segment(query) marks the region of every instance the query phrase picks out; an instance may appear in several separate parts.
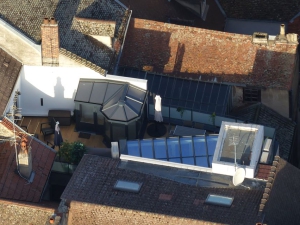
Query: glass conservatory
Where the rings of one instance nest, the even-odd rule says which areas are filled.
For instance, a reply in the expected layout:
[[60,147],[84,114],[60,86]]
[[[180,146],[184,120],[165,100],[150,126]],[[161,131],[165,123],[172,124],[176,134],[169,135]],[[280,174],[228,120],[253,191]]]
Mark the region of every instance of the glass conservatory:
[[147,91],[137,87],[129,83],[102,79],[80,79],[75,98],[75,110],[76,130],[86,132],[99,134],[103,135],[106,143],[124,138],[133,139],[137,138],[141,129],[144,118],[144,107],[147,96]]

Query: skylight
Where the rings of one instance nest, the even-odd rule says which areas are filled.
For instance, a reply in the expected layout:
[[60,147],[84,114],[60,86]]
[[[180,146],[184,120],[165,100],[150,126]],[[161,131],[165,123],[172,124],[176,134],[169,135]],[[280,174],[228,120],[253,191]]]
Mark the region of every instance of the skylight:
[[122,180],[117,180],[116,184],[114,185],[114,189],[124,191],[133,192],[138,193],[142,185],[142,183],[135,182],[131,182]]
[[219,195],[209,194],[205,201],[205,203],[210,204],[221,206],[230,207],[232,203],[234,198],[230,197],[223,196]]

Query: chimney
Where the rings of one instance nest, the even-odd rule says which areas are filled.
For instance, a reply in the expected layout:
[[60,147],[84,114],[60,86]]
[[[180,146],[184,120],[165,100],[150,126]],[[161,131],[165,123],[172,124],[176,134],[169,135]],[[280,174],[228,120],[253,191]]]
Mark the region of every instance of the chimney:
[[47,66],[58,66],[59,64],[59,40],[58,25],[56,20],[52,17],[48,18],[44,18],[43,23],[41,27],[41,33],[42,61],[42,65]]
[[278,43],[287,43],[287,39],[285,33],[285,24],[281,24],[280,27],[280,34],[276,36],[275,40],[277,44]]
[[282,24],[280,26],[280,35],[286,36],[285,35],[285,26],[286,25]]

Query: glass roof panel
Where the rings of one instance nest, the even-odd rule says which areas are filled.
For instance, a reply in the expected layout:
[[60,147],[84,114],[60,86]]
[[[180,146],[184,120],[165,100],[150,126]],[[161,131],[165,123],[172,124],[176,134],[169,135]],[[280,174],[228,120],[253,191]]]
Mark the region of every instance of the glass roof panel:
[[203,156],[207,154],[206,151],[206,149],[205,136],[201,137],[193,137],[193,140],[195,152],[195,156]]
[[88,82],[80,81],[78,85],[77,93],[76,94],[75,101],[89,102],[90,97],[93,85],[93,82]]
[[230,207],[233,201],[233,198],[230,197],[217,195],[209,194],[205,201],[205,203],[211,204],[215,205],[224,206]]
[[168,82],[168,86],[164,89],[166,89],[165,97],[170,98],[174,97],[172,96],[173,92],[173,86],[175,79],[176,78],[170,77]]
[[140,110],[141,110],[142,104],[139,102],[133,100],[129,98],[125,98],[125,102],[127,106],[131,108],[136,114],[139,114]]
[[196,165],[199,166],[204,167],[208,167],[207,161],[207,157],[205,156],[201,157],[196,157]]
[[176,79],[174,86],[174,91],[172,96],[172,100],[171,104],[174,106],[177,106],[178,105],[178,101],[180,96],[180,94],[182,90],[183,80],[181,79]]
[[154,158],[153,151],[152,140],[140,140],[141,150],[142,157],[147,158]]
[[[101,111],[105,111],[108,108],[114,105],[118,104],[119,100],[123,100],[122,99],[124,88],[124,86],[122,86],[121,89],[120,89],[116,92],[114,92],[114,96],[113,94],[109,99],[106,99],[103,105],[103,110]],[[108,90],[110,86],[109,85],[107,90]],[[106,98],[107,94],[105,97]]]
[[109,83],[107,89],[104,101],[105,104],[107,100],[108,101],[116,92],[120,91],[121,88],[124,88],[124,84]]
[[139,142],[137,141],[127,141],[127,145],[128,155],[135,156],[136,156],[140,157],[139,144]]
[[187,98],[187,93],[189,92],[190,84],[191,83],[193,83],[189,80],[183,80],[182,91],[181,91],[179,99],[186,100]]
[[137,118],[139,114],[138,113],[140,112],[135,112],[131,109],[133,108],[129,108],[128,105],[124,105],[124,107],[120,107],[119,105],[119,108],[123,108],[125,112],[126,118],[125,122],[126,121],[131,120],[135,118],[136,116]]
[[196,81],[192,81],[190,85],[190,87],[188,91],[187,98],[189,100],[194,101],[195,97],[195,95],[197,91],[198,82]]
[[156,75],[154,78],[152,86],[152,91],[154,94],[158,94],[158,90],[160,85],[161,76],[160,75]]
[[194,155],[193,150],[193,148],[192,137],[184,137],[180,138],[180,143],[181,147],[182,157],[190,157]]
[[165,159],[167,158],[166,149],[166,144],[165,139],[155,139],[154,142],[154,148],[155,154],[155,158],[160,159]]
[[190,157],[186,158],[182,158],[182,163],[185,164],[191,165],[195,165],[194,158],[195,157]]
[[143,102],[145,97],[146,91],[139,89],[130,85],[128,89],[127,96],[134,99],[139,101],[142,102]]
[[181,163],[181,159],[179,158],[170,158],[169,160],[170,162]]
[[168,154],[169,158],[181,157],[180,156],[179,146],[179,142],[178,138],[168,138],[167,141],[168,150]]
[[163,98],[165,95],[166,90],[165,86],[166,87],[168,83],[168,77],[164,76],[161,77],[161,78],[159,90],[158,91],[158,95],[159,95]]
[[104,110],[102,110],[109,119],[120,121],[127,121],[127,120],[126,116],[124,112],[124,108],[123,107],[119,107],[119,105],[117,104],[113,106],[111,106],[111,107]]
[[217,135],[215,136],[206,136],[206,140],[208,149],[208,153],[209,155],[213,155],[214,154],[217,142],[218,137]]
[[152,93],[152,88],[154,77],[154,75],[153,74],[149,74],[149,72],[146,76],[147,82],[147,86],[148,90]]
[[104,97],[106,92],[108,83],[106,82],[95,82],[93,86],[92,93],[91,92],[90,102],[92,103],[103,104]]

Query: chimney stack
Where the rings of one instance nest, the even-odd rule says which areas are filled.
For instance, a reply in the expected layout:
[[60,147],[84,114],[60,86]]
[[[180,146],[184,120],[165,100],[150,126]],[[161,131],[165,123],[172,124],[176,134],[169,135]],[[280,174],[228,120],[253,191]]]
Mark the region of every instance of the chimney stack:
[[280,35],[286,36],[285,35],[285,24],[281,24],[280,27]]
[[49,18],[44,18],[43,23],[41,27],[41,33],[42,61],[42,65],[49,66],[58,66],[59,64],[59,40],[58,25],[55,19],[56,18],[51,17]]

